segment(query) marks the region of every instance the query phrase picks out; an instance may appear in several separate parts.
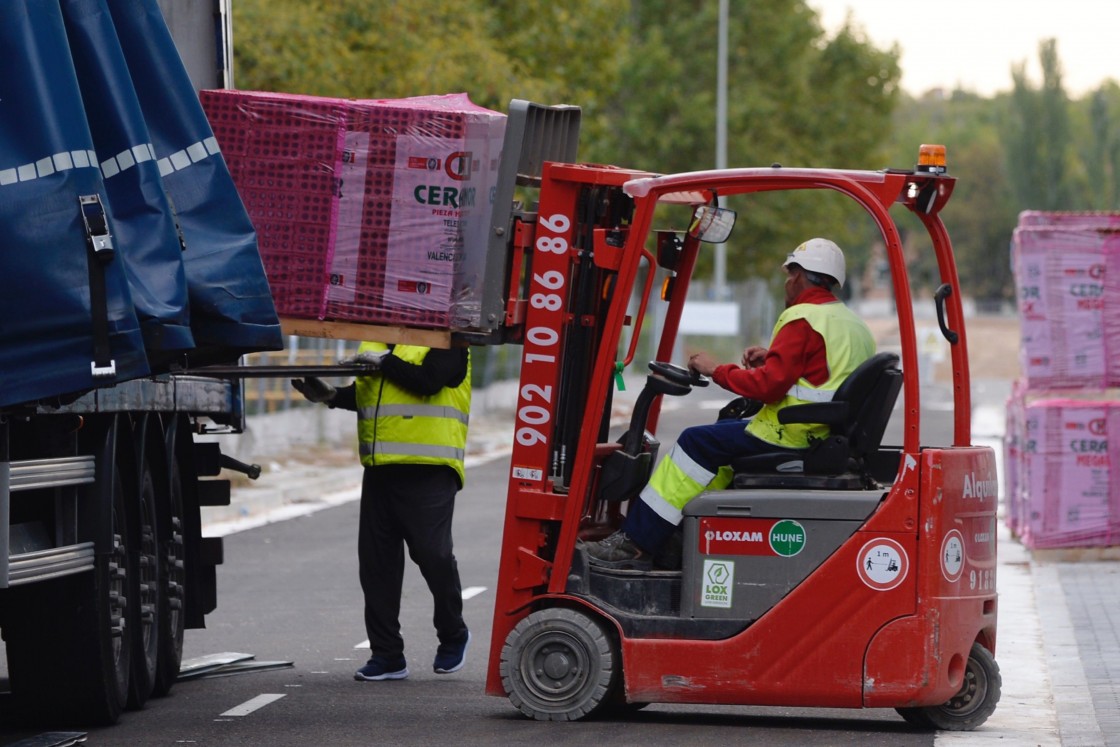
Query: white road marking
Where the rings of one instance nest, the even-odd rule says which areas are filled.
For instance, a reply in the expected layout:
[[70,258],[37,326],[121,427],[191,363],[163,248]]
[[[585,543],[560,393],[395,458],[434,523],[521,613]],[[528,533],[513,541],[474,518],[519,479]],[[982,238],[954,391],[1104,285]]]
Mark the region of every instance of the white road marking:
[[249,700],[244,703],[226,711],[220,715],[224,717],[244,716],[286,696],[283,694],[261,694]]
[[487,590],[487,587],[473,586],[462,590],[462,599],[467,600]]

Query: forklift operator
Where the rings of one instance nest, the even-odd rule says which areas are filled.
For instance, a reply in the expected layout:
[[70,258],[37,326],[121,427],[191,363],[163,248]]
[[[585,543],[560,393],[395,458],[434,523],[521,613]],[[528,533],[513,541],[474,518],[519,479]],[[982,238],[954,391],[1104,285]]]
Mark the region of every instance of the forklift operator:
[[785,309],[775,324],[770,349],[755,346],[745,349],[741,364],[720,364],[704,351],[691,356],[688,368],[711,377],[721,387],[764,404],[745,426],[739,419],[686,428],[666,457],[661,460],[638,499],[633,500],[620,530],[598,542],[584,544],[591,563],[610,567],[643,569],[652,567],[652,560],[682,521],[682,507],[705,490],[726,488],[732,478],[730,464],[734,458],[784,450],[794,454],[809,447],[811,440],[828,437],[828,427],[820,424],[780,424],[777,412],[790,405],[829,401],[844,379],[875,352],[874,338],[866,323],[845,306],[832,292],[845,281],[845,260],[842,250],[831,240],[814,237],[795,248],[783,265],[788,274],[785,284]]

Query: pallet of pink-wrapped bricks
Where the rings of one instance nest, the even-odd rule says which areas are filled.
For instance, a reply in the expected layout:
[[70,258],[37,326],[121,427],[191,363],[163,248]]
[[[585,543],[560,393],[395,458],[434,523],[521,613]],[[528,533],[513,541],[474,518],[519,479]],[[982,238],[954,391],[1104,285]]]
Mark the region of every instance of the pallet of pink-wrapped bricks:
[[1076,399],[1048,398],[1018,389],[1008,401],[1008,429],[1005,440],[1005,476],[1006,520],[1011,530],[1030,549],[1081,547],[1106,547],[1120,544],[1120,438],[1109,439],[1109,433],[1120,433],[1120,402],[1113,397],[1118,392],[1101,392],[1101,398]]
[[253,222],[278,313],[282,318],[437,329],[468,329],[478,322],[468,317],[480,290],[470,270],[472,254],[485,253],[490,217],[490,192],[495,183],[506,116],[472,104],[466,94],[382,100],[352,100],[263,92],[213,90],[199,94],[240,195]]
[[1049,214],[1025,213],[1013,235],[1013,264],[1016,278],[1021,329],[1021,367],[1029,387],[1035,389],[1120,387],[1120,214]]
[[1012,245],[1021,332],[1020,352],[1023,375],[1008,401],[1004,451],[1005,518],[1013,533],[1030,549],[1100,548],[1120,545],[1120,213],[1075,213],[1028,211],[1021,214]]

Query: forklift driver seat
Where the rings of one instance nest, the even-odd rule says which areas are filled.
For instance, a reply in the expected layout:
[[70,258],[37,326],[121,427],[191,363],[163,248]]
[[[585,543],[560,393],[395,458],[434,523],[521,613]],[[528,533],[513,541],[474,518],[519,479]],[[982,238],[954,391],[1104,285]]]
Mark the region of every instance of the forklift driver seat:
[[898,354],[881,352],[874,355],[859,366],[837,389],[831,401],[786,407],[779,412],[779,421],[783,423],[822,423],[831,426],[829,438],[815,441],[803,454],[792,455],[789,451],[762,454],[736,459],[731,463],[734,473],[733,486],[738,489],[803,487],[810,489],[862,489],[875,487],[876,482],[871,468],[902,384]]

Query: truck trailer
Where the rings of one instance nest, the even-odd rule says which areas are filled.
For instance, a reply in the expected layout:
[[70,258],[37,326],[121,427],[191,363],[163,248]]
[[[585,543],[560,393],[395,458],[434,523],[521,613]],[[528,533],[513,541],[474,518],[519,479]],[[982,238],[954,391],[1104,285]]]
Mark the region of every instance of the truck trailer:
[[283,339],[248,217],[241,206],[195,91],[229,83],[228,5],[215,0],[160,2],[153,0],[62,0],[0,4],[0,56],[4,73],[0,86],[0,219],[5,240],[0,262],[0,627],[6,646],[10,688],[21,709],[71,721],[108,723],[170,689],[178,673],[185,628],[200,627],[216,604],[215,567],[222,559],[221,539],[201,537],[200,506],[229,503],[229,482],[211,479],[223,466],[252,470],[223,456],[215,443],[195,443],[200,433],[237,432],[245,426],[241,381],[185,372],[204,364],[236,363],[243,353],[280,349]]

